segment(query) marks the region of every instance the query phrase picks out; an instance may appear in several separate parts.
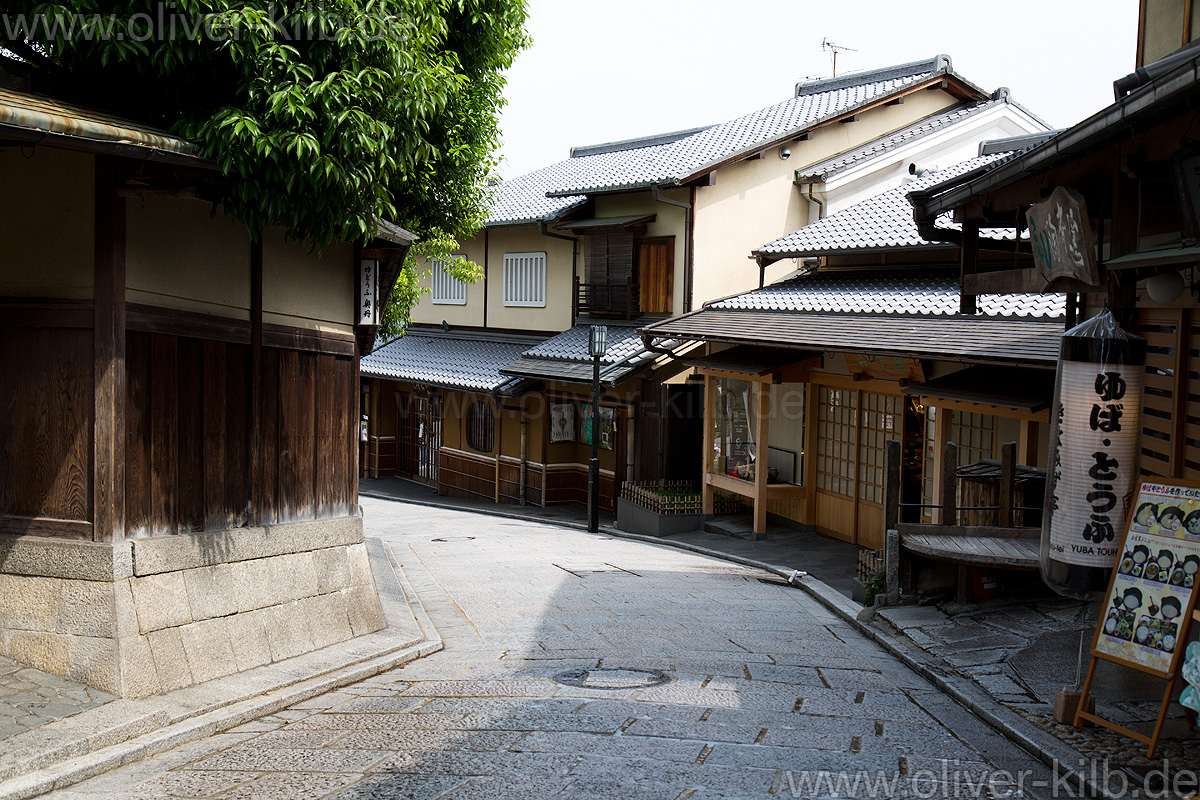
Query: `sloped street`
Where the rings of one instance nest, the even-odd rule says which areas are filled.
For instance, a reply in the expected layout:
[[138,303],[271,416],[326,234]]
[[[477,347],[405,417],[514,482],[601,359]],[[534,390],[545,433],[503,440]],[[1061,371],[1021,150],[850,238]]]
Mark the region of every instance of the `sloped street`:
[[[66,800],[167,797],[272,798],[674,798],[978,796],[1039,796],[1035,781],[1048,779],[1043,767],[808,597],[760,571],[677,550],[532,523],[363,499],[369,535],[385,538],[443,639],[446,649],[399,669],[51,795]],[[1022,794],[1008,781],[1024,774]]]

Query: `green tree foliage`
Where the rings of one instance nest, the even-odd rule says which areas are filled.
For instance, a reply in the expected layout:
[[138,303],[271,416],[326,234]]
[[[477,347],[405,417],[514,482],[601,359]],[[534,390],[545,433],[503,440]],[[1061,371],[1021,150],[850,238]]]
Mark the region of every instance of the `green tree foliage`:
[[[10,1],[0,22],[0,42],[37,71],[37,83],[63,96],[168,129],[200,145],[200,154],[217,162],[228,177],[222,206],[258,235],[265,226],[280,226],[319,249],[335,241],[363,241],[372,237],[375,217],[394,221],[421,236],[423,255],[446,254],[479,227],[486,211],[488,183],[494,172],[505,71],[527,42],[525,0],[326,0],[282,5],[271,0],[81,0],[53,3]],[[411,258],[388,314],[393,334],[403,327],[419,280]],[[479,268],[460,259],[451,269],[460,279],[475,280]]]

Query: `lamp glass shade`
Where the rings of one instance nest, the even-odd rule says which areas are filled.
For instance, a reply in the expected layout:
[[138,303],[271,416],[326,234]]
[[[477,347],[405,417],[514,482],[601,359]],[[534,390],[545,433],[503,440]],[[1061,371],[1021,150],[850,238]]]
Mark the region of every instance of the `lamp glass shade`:
[[594,358],[604,356],[606,352],[607,327],[594,325],[590,327],[589,350],[589,355]]
[[1184,277],[1177,271],[1170,271],[1149,278],[1146,282],[1146,290],[1151,299],[1159,303],[1170,303],[1177,299],[1182,293],[1185,287]]

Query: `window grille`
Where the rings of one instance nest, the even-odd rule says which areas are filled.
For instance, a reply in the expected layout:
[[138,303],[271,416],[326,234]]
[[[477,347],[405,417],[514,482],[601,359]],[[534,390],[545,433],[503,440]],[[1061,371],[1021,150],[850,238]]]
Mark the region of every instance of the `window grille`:
[[462,255],[456,254],[450,256],[450,262],[439,259],[433,259],[432,263],[431,284],[431,300],[433,304],[465,305],[467,301],[467,290],[468,284],[454,277],[447,268],[455,259],[466,258]]
[[494,447],[495,431],[495,419],[490,405],[485,402],[476,402],[469,408],[467,422],[467,440],[469,445],[478,452],[491,453]]
[[546,307],[546,252],[531,252],[505,254],[503,263],[504,271],[503,304],[507,306],[530,307]]

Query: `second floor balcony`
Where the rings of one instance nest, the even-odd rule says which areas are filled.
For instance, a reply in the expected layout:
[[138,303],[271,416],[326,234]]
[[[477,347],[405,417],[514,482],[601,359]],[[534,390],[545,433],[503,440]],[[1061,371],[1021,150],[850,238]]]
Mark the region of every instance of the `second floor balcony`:
[[578,276],[574,280],[574,314],[576,318],[582,315],[631,319],[640,315],[641,307],[639,286],[631,275],[623,280],[612,280],[596,283],[582,282]]

